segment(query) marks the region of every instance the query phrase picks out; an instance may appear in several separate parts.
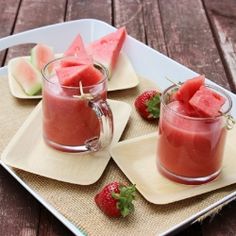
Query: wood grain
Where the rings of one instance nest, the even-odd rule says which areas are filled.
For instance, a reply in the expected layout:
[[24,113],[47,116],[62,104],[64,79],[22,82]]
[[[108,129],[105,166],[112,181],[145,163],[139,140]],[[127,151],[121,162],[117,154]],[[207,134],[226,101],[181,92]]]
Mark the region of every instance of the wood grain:
[[126,26],[126,27],[128,34],[140,41],[146,43],[145,31],[144,27],[143,12],[143,2],[139,0],[135,1],[123,0],[114,0],[113,7],[114,5],[113,12],[113,21],[115,26],[117,27]]
[[43,207],[42,206],[41,217],[40,215],[41,221],[39,227],[39,229],[38,236],[73,236],[74,234],[70,231],[57,219],[46,209]]
[[205,7],[207,12],[218,44],[219,50],[223,57],[223,61],[225,66],[225,69],[232,85],[233,92],[236,92],[236,0],[228,0],[224,1],[218,0],[204,0]]
[[8,236],[13,235],[23,235],[21,236],[30,235],[37,235],[39,220],[40,205],[23,187],[0,166],[0,195],[1,193],[0,202],[0,235]]
[[74,20],[86,18],[92,18],[104,21],[110,24],[112,23],[112,4],[111,0],[102,1],[92,0],[87,1],[81,0],[68,0],[67,10],[66,15],[66,20]]
[[[20,7],[19,12],[14,29],[13,34],[25,31],[31,29],[51,24],[62,22],[64,21],[65,8],[66,4],[66,0],[57,0],[57,4],[55,4],[49,0],[40,0],[42,1],[34,0],[23,0]],[[24,55],[29,55],[32,45],[30,44],[28,45],[22,45],[10,48],[8,53],[6,63],[11,58]]]
[[202,3],[200,0],[160,0],[160,9],[164,35],[169,56],[175,60],[201,74],[205,74],[207,78],[221,85],[226,88],[230,89],[222,62],[215,43]]
[[159,7],[158,1],[154,0],[145,0],[147,1],[143,1],[143,11],[145,30],[147,44],[151,47],[164,54],[167,55],[167,51],[162,24],[161,15]]
[[[20,4],[20,0],[11,0],[7,1],[3,0],[0,0],[1,11],[0,18],[1,27],[0,34],[0,38],[5,37],[11,34],[14,26],[15,20],[17,17],[18,12],[18,8]],[[6,53],[6,51],[2,51],[1,53],[0,51],[0,66],[2,66],[4,62],[4,58]]]

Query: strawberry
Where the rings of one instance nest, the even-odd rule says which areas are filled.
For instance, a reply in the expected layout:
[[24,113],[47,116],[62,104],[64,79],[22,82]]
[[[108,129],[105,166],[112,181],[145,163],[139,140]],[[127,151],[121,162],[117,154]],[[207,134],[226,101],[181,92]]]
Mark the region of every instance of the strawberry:
[[112,217],[118,217],[122,216],[124,217],[128,215],[130,213],[134,211],[134,206],[132,202],[134,200],[135,196],[135,192],[136,190],[135,185],[129,186],[127,186],[121,183],[117,182],[112,182],[104,187],[95,197],[95,201],[97,205],[107,216]]
[[159,118],[160,110],[160,94],[158,91],[154,90],[149,90],[144,92],[135,99],[135,103],[134,104],[136,109],[143,118],[147,120],[151,120]]

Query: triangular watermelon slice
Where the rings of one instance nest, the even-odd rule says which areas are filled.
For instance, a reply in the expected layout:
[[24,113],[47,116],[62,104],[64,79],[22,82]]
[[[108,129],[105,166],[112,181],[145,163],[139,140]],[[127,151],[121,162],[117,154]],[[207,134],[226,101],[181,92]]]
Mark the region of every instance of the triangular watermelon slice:
[[96,84],[103,79],[103,76],[101,72],[92,65],[78,65],[80,66],[67,67],[57,68],[56,71],[59,81],[62,86],[77,87],[79,87],[81,82],[83,86],[90,86]]
[[185,103],[189,103],[188,102],[195,93],[200,87],[204,85],[205,81],[205,76],[203,75],[199,75],[201,76],[198,76],[188,80],[182,84],[178,91],[176,92],[175,97],[176,100],[181,101]]
[[116,64],[121,50],[125,40],[127,34],[124,26],[116,31],[109,34],[93,42],[86,48],[88,53],[92,56],[94,60],[104,65],[109,71],[109,77],[111,77],[112,72],[115,67]]
[[77,58],[70,57],[72,58],[69,58],[69,57],[62,60],[61,65],[61,66],[66,67],[79,65],[86,64],[93,64],[92,57],[88,55],[85,49],[82,38],[81,38],[80,34],[78,34],[69,47],[64,53],[64,56],[73,56]]

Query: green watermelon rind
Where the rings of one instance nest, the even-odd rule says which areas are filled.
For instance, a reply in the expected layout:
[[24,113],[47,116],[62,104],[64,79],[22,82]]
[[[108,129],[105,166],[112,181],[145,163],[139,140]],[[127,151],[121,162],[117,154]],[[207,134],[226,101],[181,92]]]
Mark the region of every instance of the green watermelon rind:
[[[41,74],[32,64],[30,60],[23,58],[16,58],[11,64],[11,74],[12,76],[17,82],[23,90],[27,95],[32,96],[39,94],[42,88],[42,79]],[[32,69],[35,74],[35,79],[36,77],[35,83],[34,85],[29,88],[28,88],[22,84],[21,78],[19,78],[19,72],[18,74],[15,68],[14,70],[14,65],[15,67],[18,60],[24,60],[25,63]]]
[[[31,49],[30,54],[30,61],[32,64],[33,65],[39,70],[43,69],[41,68],[39,68],[39,60],[37,56],[37,50],[38,50],[40,49],[36,48],[40,45],[38,44],[36,46]],[[49,56],[48,57],[48,62],[54,59],[55,57],[53,50],[53,48],[49,46],[42,44],[40,46],[44,48],[45,51],[46,49]]]

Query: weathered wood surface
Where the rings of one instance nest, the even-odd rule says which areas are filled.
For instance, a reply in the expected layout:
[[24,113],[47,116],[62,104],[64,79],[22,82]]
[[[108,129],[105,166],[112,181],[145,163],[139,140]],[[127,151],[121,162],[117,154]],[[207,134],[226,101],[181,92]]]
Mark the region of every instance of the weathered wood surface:
[[206,9],[207,16],[208,15],[215,39],[218,46],[219,51],[222,55],[222,59],[224,63],[226,72],[230,80],[231,86],[233,91],[236,92],[236,42],[235,38],[236,32],[236,1],[234,0],[218,1],[220,0],[204,0],[204,4]]
[[[17,19],[18,9],[20,5],[20,0],[11,0],[7,1],[3,0],[0,0],[1,7],[0,22],[1,28],[0,32],[0,36],[1,38],[9,35],[12,34],[15,21],[16,17]],[[2,67],[3,60],[4,62],[4,57],[6,53],[6,51],[2,51],[4,52],[0,52],[0,64]]]
[[[200,73],[204,73],[207,77],[228,89],[236,91],[236,0],[158,0],[103,0],[99,1],[93,0],[58,0],[56,4],[49,0],[38,1],[32,0],[15,1],[11,0],[0,0],[1,9],[0,22],[1,28],[0,37],[42,26],[59,22],[84,18],[94,18],[102,20],[117,27],[125,25],[130,35],[188,67]],[[27,235],[52,236],[73,235],[50,213],[43,207],[12,178],[4,169],[0,167],[0,235]],[[227,206],[212,220],[207,219],[190,227],[177,235],[234,235],[236,231],[236,204],[232,203]],[[16,47],[9,50],[5,59],[5,52],[0,52],[0,60],[1,66],[11,58],[18,55],[24,55],[28,53],[30,46]]]

